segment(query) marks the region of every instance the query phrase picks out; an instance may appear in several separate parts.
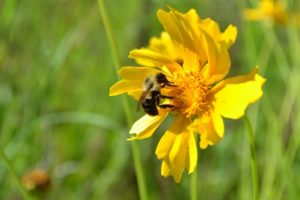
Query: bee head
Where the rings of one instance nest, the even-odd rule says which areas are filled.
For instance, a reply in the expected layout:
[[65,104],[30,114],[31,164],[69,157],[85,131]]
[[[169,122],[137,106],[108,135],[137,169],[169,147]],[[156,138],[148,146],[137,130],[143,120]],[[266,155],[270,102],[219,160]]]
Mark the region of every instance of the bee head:
[[157,75],[156,73],[156,78],[157,82],[161,84],[164,83],[168,83],[169,82],[166,77],[163,73],[158,73]]

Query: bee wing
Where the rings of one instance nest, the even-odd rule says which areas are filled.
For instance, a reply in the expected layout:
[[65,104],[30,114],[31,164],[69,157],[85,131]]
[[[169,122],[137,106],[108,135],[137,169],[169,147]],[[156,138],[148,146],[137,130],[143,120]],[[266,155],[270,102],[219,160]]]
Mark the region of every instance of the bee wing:
[[139,111],[140,107],[142,102],[150,91],[150,88],[148,88],[144,91],[143,91],[139,99],[139,101],[137,107],[137,111]]

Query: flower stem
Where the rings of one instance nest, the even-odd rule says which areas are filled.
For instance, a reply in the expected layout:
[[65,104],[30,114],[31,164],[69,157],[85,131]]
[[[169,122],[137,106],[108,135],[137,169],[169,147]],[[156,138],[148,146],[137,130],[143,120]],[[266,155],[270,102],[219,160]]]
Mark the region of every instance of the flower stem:
[[247,133],[248,133],[247,136],[250,148],[251,156],[251,160],[252,178],[252,182],[253,196],[253,200],[258,200],[258,174],[256,157],[255,148],[255,142],[253,129],[249,119],[245,114],[244,119],[244,120],[248,130]]
[[197,183],[198,177],[197,168],[196,168],[191,176],[191,180],[190,187],[191,188],[190,192],[191,200],[197,200]]
[[138,186],[139,193],[140,197],[141,200],[146,200],[148,199],[147,195],[146,184],[145,180],[142,166],[140,158],[140,153],[139,148],[137,142],[133,141],[131,141],[131,147],[133,155],[135,170],[137,176]]
[[4,150],[1,145],[0,148],[0,157],[3,162],[7,168],[15,182],[16,182],[17,187],[19,190],[23,199],[26,200],[31,200],[31,199],[29,195],[25,190],[22,185],[19,178],[18,177],[15,171],[12,166],[11,162],[4,151]]
[[[98,5],[100,13],[104,26],[105,31],[112,51],[116,73],[117,73],[121,64],[119,53],[116,41],[112,30],[110,21],[108,16],[107,11],[104,0],[98,0]],[[147,196],[146,183],[145,181],[140,158],[140,154],[138,146],[136,142],[132,141],[131,144],[131,148],[133,156],[136,175],[137,177],[138,188],[139,194],[141,200],[147,200]],[[128,127],[130,127],[131,126],[133,121],[132,116],[130,110],[130,105],[127,98],[123,96],[123,104],[127,122]]]

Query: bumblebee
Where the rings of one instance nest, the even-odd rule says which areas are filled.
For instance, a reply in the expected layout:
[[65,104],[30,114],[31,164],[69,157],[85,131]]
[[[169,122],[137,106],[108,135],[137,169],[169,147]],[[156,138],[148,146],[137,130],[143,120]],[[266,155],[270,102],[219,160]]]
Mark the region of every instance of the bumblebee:
[[160,99],[162,98],[169,99],[173,99],[173,97],[169,96],[162,95],[160,91],[163,87],[169,86],[174,87],[175,85],[167,79],[165,75],[163,73],[159,73],[157,74],[148,76],[145,80],[143,86],[143,92],[139,100],[138,107],[138,109],[142,106],[145,112],[150,115],[153,116],[158,115],[158,111],[157,106],[161,108],[174,108],[174,106],[169,104],[160,104]]

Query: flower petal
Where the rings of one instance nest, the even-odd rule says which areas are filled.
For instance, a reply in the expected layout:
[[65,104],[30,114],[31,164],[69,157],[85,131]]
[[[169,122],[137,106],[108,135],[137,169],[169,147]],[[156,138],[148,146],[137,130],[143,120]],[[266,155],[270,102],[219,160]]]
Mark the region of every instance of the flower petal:
[[162,161],[161,170],[161,175],[165,177],[167,177],[171,175],[171,172],[169,166],[166,161]]
[[141,90],[131,90],[133,91],[128,91],[128,95],[133,97],[135,100],[139,101],[143,92],[145,91]]
[[165,133],[160,140],[158,145],[156,149],[156,154],[159,160],[163,158],[169,154],[169,152],[175,140],[175,138],[177,134],[181,134],[187,126],[189,122],[187,119],[181,116],[177,116],[174,121],[169,128]]
[[209,114],[211,114],[212,123],[215,131],[220,139],[221,138],[222,138],[224,134],[224,123],[222,118],[221,115],[216,112],[213,111]]
[[223,34],[222,32],[221,39],[223,42],[224,40],[228,49],[235,41],[237,36],[237,32],[238,32],[236,27],[232,25],[229,25],[226,30],[225,30]]
[[201,33],[198,27],[198,23],[200,19],[195,10],[193,9],[190,10],[186,13],[181,13],[170,7],[170,11],[168,12],[165,11],[160,9],[157,13],[158,18],[166,31],[168,32],[172,39],[188,48],[192,51],[198,53],[199,56],[201,60],[204,60],[205,54],[204,50],[202,47],[201,43],[202,39],[201,37]]
[[157,67],[167,66],[168,70],[168,71],[173,72],[177,70],[180,70],[180,62],[179,65],[176,61],[181,58],[181,48],[176,43],[174,47],[174,45],[169,34],[166,32],[162,32],[160,38],[155,37],[151,37],[149,46],[147,48],[143,48],[136,50],[132,50],[129,55],[129,58],[132,58],[136,60],[136,62],[144,66]]
[[208,61],[207,65],[203,68],[203,75],[205,79],[210,84],[212,84],[223,79],[228,73],[230,68],[231,61],[230,60],[229,54],[226,47],[225,43],[222,43],[218,44],[206,33],[205,32],[206,37],[205,44],[204,43],[206,53],[208,57]]
[[152,74],[155,74],[160,72],[160,70],[150,67],[139,67],[127,66],[123,66],[119,71],[120,76],[125,80],[134,81],[132,80],[138,81],[136,80],[143,81],[144,81],[146,77]]
[[175,134],[168,131],[167,130],[160,140],[155,152],[158,159],[162,159],[166,157],[168,154],[175,140],[176,136]]
[[255,68],[249,74],[242,76],[238,76],[224,80],[217,84],[212,90],[213,96],[214,96],[214,100],[213,104],[215,108],[215,110],[219,113],[224,117],[233,119],[237,119],[243,116],[246,109],[248,105],[257,101],[263,94],[262,87],[265,81],[265,79],[257,74],[259,68]]
[[173,59],[174,61],[177,57],[178,50],[175,48],[170,36],[167,32],[162,32],[160,38],[154,37],[153,36],[150,40],[150,44],[148,48],[149,49],[168,57]]
[[166,55],[162,55],[154,51],[148,49],[142,48],[143,49],[138,49],[130,51],[129,58],[131,58],[136,59],[137,63],[141,64],[141,65],[153,67],[156,66],[160,67],[161,66],[173,63],[173,62],[172,58],[167,57]]
[[186,74],[187,73],[191,71],[200,71],[203,66],[200,60],[198,55],[194,52],[193,52],[186,48],[183,48],[181,51],[183,62],[183,68]]
[[119,95],[125,93],[130,93],[140,91],[142,91],[142,87],[143,81],[127,81],[121,80],[116,83],[111,87],[109,92],[109,96],[114,96]]
[[200,142],[200,148],[205,149],[209,146],[207,145],[213,145],[218,143],[223,136],[224,134],[224,125],[223,120],[219,114],[213,111],[212,111],[209,116],[207,116],[194,120],[193,124],[189,126],[189,129],[199,133],[201,135]]
[[221,32],[218,23],[213,20],[209,18],[208,18],[201,20],[200,24],[199,24],[202,29],[218,42],[225,42],[227,49],[235,42],[237,34],[237,29],[235,26],[231,25],[230,24],[224,32],[224,33]]
[[123,78],[121,81],[119,81],[113,85],[110,89],[109,95],[112,96],[121,95],[119,94],[127,93],[132,96],[136,99],[140,98],[136,94],[141,94],[142,90],[143,83],[146,77],[152,74],[155,74],[160,72],[162,72],[154,68],[146,67],[132,67],[126,66],[128,67],[122,67],[119,71],[120,76]]
[[206,18],[206,19],[201,20],[199,24],[200,28],[201,28],[213,38],[217,40],[220,40],[221,38],[221,33],[219,25],[215,21],[210,18]]
[[198,155],[197,148],[195,140],[193,133],[189,133],[191,134],[189,138],[189,142],[188,146],[189,154],[188,159],[189,157],[188,164],[186,167],[188,169],[188,173],[191,174],[195,169],[197,165],[197,161]]
[[171,169],[171,173],[176,183],[180,182],[181,177],[186,165],[187,157],[188,144],[185,137],[186,133],[182,133],[182,134],[177,135],[171,150],[169,156],[170,163],[172,168]]
[[158,115],[155,116],[145,115],[133,124],[133,125],[130,131],[129,130],[130,134],[137,134],[128,140],[143,139],[144,139],[152,136],[154,132],[159,126],[166,117],[168,113],[169,112],[162,111],[160,110]]
[[261,10],[257,9],[245,9],[243,12],[243,18],[247,20],[255,20],[253,21],[259,20],[263,20],[261,19],[265,18],[264,14]]
[[188,172],[191,173],[193,172],[197,164],[197,151],[196,147],[193,133],[188,130],[187,127],[190,122],[190,120],[182,116],[176,116],[175,120],[170,127],[163,136],[160,141],[158,145],[156,150],[156,154],[158,158],[163,160],[161,171],[162,176],[168,176],[172,175],[176,182],[180,182],[181,177],[183,172],[185,168],[188,169]]

